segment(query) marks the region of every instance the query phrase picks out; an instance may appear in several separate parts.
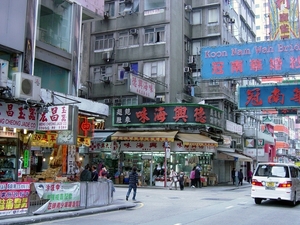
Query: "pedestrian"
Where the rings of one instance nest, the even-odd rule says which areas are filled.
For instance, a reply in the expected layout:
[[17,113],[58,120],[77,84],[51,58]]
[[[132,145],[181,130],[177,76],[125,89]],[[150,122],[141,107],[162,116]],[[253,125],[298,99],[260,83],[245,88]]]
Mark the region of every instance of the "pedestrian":
[[97,168],[94,164],[92,167],[92,176],[91,181],[96,181],[94,182],[98,181],[98,175]]
[[236,181],[235,175],[235,171],[236,173],[235,168],[233,168],[231,172],[231,174],[233,185],[235,185],[235,179]]
[[238,185],[241,185],[242,187],[243,183],[243,177],[244,179],[243,173],[241,168],[240,171],[238,173],[238,178],[239,182],[238,180]]
[[169,186],[169,189],[172,190],[172,186],[174,182],[175,188],[177,191],[177,185],[178,179],[177,174],[175,170],[171,169],[170,173],[169,177],[170,175],[171,181],[171,182]]
[[200,188],[202,187],[201,182],[201,165],[197,165],[195,171],[195,187]]
[[179,179],[178,177],[179,180],[180,190],[184,190],[184,172],[180,172]]
[[86,165],[84,169],[80,174],[80,181],[91,181],[91,176],[92,178],[91,173],[89,166],[90,165]]
[[75,170],[75,181],[80,181],[81,174],[84,170],[84,167],[82,166],[82,162],[79,160],[76,161]]
[[99,174],[98,174],[100,179],[107,179],[108,172],[104,164],[102,168],[99,172]]
[[252,183],[252,178],[253,174],[251,170],[249,168],[247,175],[247,181],[250,183]]
[[152,176],[152,183],[155,184],[155,181],[158,176],[159,178],[160,172],[159,168],[158,170],[158,165],[156,165],[153,171]]
[[190,173],[190,177],[191,185],[192,188],[195,188],[195,172],[196,166],[194,166]]
[[239,171],[237,170],[235,170],[235,185],[238,186],[239,185],[239,181],[238,177]]
[[129,175],[129,185],[128,190],[126,195],[126,199],[128,202],[128,199],[133,188],[133,196],[132,200],[136,201],[136,195],[138,183],[138,176],[137,169],[138,168],[134,167],[133,166],[132,171]]

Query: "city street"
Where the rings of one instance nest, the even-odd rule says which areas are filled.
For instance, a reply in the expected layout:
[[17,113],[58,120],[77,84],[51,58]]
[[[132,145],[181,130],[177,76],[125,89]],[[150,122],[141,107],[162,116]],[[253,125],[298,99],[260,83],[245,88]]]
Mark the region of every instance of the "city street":
[[[288,202],[265,201],[260,205],[256,205],[250,195],[250,184],[242,187],[236,188],[228,186],[224,187],[210,187],[198,189],[186,188],[183,191],[177,190],[140,188],[137,194],[137,206],[132,208],[89,215],[39,223],[38,224],[74,225],[91,224],[98,224],[115,225],[119,224],[130,225],[136,224],[151,225],[199,225],[211,224],[234,225],[247,225],[272,223],[272,225],[293,224],[298,220],[300,204],[295,207],[290,206]],[[123,187],[117,187],[115,192],[114,199],[119,200],[125,200],[127,188]],[[129,201],[132,201],[130,197]]]

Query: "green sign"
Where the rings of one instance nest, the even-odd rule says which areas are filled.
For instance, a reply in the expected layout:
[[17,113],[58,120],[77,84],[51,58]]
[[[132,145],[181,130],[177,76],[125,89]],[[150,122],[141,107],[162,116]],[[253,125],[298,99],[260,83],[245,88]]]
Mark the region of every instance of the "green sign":
[[24,162],[24,168],[27,168],[29,165],[29,160],[30,154],[29,150],[25,150],[24,153],[24,158],[23,156]]

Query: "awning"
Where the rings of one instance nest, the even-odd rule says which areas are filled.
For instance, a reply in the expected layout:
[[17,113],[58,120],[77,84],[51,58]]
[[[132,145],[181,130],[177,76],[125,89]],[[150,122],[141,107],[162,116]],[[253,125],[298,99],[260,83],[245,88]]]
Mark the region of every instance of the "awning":
[[177,138],[183,142],[183,145],[189,145],[204,146],[217,147],[218,145],[218,143],[210,138],[203,135],[198,134],[184,133],[178,133],[177,136]]
[[94,132],[94,136],[93,136],[92,140],[96,140],[98,141],[105,142],[108,138],[110,136],[115,132]]
[[222,159],[235,161],[244,161],[251,162],[254,160],[251,158],[246,156],[235,152],[236,153],[226,152],[220,152],[218,155],[218,159]]
[[111,140],[118,141],[153,141],[162,142],[166,141],[173,142],[178,131],[138,131],[126,132],[118,131],[111,136]]

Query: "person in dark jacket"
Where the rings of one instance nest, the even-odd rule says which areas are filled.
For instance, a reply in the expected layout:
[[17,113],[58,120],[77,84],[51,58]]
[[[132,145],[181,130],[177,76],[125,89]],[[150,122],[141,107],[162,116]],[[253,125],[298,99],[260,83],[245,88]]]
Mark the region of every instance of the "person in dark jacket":
[[80,177],[80,181],[91,181],[92,175],[90,170],[89,165],[86,165],[84,170],[81,172]]
[[240,171],[238,173],[238,185],[243,185],[243,177],[244,179],[243,173],[241,168]]
[[196,187],[200,188],[202,187],[201,182],[201,167],[199,164],[197,167],[196,165],[195,174],[195,187],[198,188]]
[[92,177],[91,181],[98,181],[98,175],[97,168],[94,164],[92,167]]
[[138,168],[134,167],[133,166],[132,171],[129,175],[129,185],[128,190],[126,195],[126,199],[128,202],[128,199],[132,189],[133,189],[133,196],[132,200],[134,200],[135,201],[138,183],[138,176],[137,169]]

